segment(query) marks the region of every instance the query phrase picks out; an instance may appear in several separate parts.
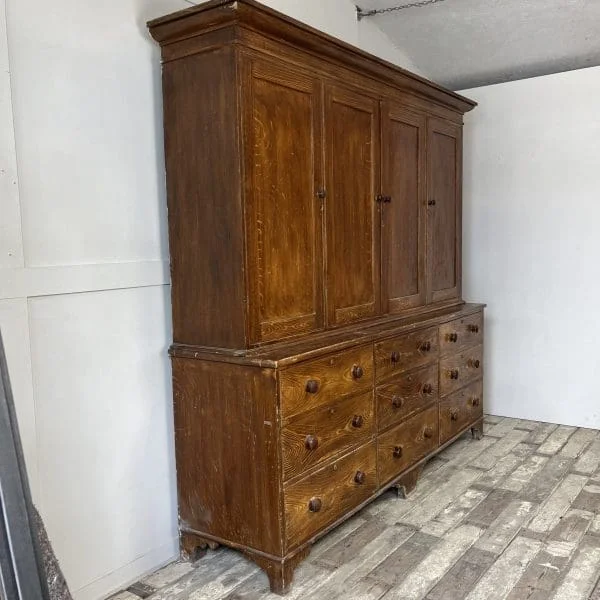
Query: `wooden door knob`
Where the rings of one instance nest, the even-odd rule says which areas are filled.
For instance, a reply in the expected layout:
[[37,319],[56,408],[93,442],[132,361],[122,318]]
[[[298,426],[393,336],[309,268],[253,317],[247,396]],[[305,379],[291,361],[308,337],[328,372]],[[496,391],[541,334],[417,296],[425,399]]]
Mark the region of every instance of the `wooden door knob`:
[[310,499],[308,504],[308,508],[310,512],[316,513],[320,511],[322,507],[322,501],[319,497],[315,497]]
[[364,472],[359,470],[360,471],[357,471],[355,475],[354,480],[356,483],[361,485],[365,483],[366,478],[366,474]]
[[433,387],[431,383],[426,383],[423,387],[422,391],[423,391],[424,394],[428,394],[428,395],[433,393]]
[[424,430],[423,434],[425,438],[429,439],[433,437],[433,429],[430,427],[426,427]]
[[472,368],[479,369],[480,367],[480,360],[476,359],[470,359],[469,363]]
[[305,446],[307,450],[312,451],[316,450],[317,449],[319,444],[318,439],[316,436],[312,435],[307,435],[305,439]]
[[452,410],[450,413],[450,417],[452,421],[456,421],[458,420],[459,412],[458,410]]
[[360,428],[364,425],[364,420],[363,416],[359,415],[355,415],[353,418],[352,422],[352,426],[355,428]]
[[473,407],[479,407],[481,402],[479,397],[474,397],[471,402]]
[[308,380],[305,387],[306,392],[313,394],[318,392],[319,386],[319,382],[315,380]]
[[436,200],[434,199],[430,199],[428,202],[428,206],[435,206],[436,204]]
[[456,343],[458,340],[458,334],[456,333],[449,333],[451,334],[447,334],[446,338],[448,342]]
[[449,371],[448,372],[448,377],[451,379],[457,380],[459,377],[459,373],[458,369],[453,369]]
[[403,454],[403,450],[402,446],[395,446],[393,450],[393,454],[394,458],[401,458]]
[[427,341],[421,344],[420,349],[423,352],[427,352],[431,351],[431,342]]
[[470,324],[468,328],[471,333],[478,333],[479,331],[479,326],[474,324]]
[[354,365],[352,369],[352,377],[355,379],[359,379],[363,377],[364,373],[363,368],[359,365]]
[[400,396],[396,394],[395,393],[392,397],[392,403],[393,407],[398,409],[403,407],[404,403],[404,399]]
[[391,360],[393,363],[397,363],[400,362],[400,353],[397,351],[393,351],[390,356]]

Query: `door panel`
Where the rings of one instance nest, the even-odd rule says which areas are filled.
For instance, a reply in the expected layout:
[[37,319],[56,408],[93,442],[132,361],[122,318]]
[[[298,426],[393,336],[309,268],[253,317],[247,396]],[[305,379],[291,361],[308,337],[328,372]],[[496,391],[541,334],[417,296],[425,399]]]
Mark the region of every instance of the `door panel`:
[[251,299],[250,314],[251,339],[255,342],[272,340],[316,330],[322,327],[322,221],[320,201],[316,198],[316,190],[322,180],[322,132],[321,123],[322,105],[320,83],[308,75],[281,68],[267,62],[257,61],[246,65],[247,89],[251,95],[245,135],[247,163],[246,214],[248,246],[248,279]]
[[382,193],[391,200],[382,204],[382,294],[383,310],[392,313],[424,305],[426,300],[425,287],[425,182],[424,171],[425,163],[426,125],[425,118],[384,102],[382,120]]
[[430,119],[428,125],[428,207],[427,214],[428,242],[428,301],[433,302],[460,298],[461,290],[461,219],[462,215],[461,184],[462,158],[461,154],[462,140],[462,132],[460,127],[453,124],[435,119]]
[[327,179],[326,220],[326,266],[327,316],[330,325],[341,325],[376,315],[379,310],[379,214],[375,198],[379,184],[378,103],[373,99],[343,88],[331,86],[326,90],[326,110],[325,114]]

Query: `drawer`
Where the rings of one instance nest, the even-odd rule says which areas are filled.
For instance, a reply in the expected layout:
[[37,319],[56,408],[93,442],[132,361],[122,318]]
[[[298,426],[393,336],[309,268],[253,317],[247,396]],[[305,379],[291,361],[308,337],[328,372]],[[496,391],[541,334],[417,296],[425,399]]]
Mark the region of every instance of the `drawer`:
[[439,327],[440,352],[443,355],[460,351],[468,347],[482,344],[484,331],[483,326],[483,313],[478,313],[444,324]]
[[482,418],[483,414],[483,381],[479,379],[440,402],[439,407],[440,444],[445,443],[467,427]]
[[283,370],[280,375],[281,405],[282,416],[286,417],[319,407],[337,400],[342,396],[366,391],[372,389],[373,383],[373,356],[372,345],[353,349],[337,354],[297,364]]
[[370,391],[355,397],[345,398],[337,402],[297,416],[284,423],[282,429],[282,444],[284,479],[286,480],[330,458],[334,455],[366,442],[374,434],[374,410],[373,393]]
[[440,361],[440,395],[444,396],[453,392],[461,388],[470,382],[482,376],[483,372],[483,346],[477,346],[454,355],[443,357]]
[[400,422],[413,413],[423,408],[432,402],[438,400],[438,364],[434,364],[405,373],[400,373],[392,382],[376,387],[376,396],[378,425],[379,431],[389,426]]
[[379,436],[378,445],[378,461],[379,481],[380,485],[387,483],[425,456],[435,450],[439,446],[438,425],[438,406],[437,405],[417,414],[397,427]]
[[376,442],[372,442],[329,464],[307,477],[284,488],[284,501],[286,524],[287,550],[304,542],[323,528],[329,525],[366,500],[374,493],[377,487],[376,458]]
[[377,343],[374,354],[375,360],[376,380],[380,381],[395,375],[396,373],[408,370],[431,362],[438,358],[438,328],[431,328],[414,332]]

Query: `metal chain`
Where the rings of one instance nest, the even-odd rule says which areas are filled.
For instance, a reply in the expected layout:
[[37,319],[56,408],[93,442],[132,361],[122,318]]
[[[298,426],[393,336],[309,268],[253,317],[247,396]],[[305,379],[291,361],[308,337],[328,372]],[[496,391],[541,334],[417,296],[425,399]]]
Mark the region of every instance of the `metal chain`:
[[406,9],[411,8],[421,7],[438,3],[446,1],[447,0],[420,0],[422,1],[415,2],[408,4],[391,7],[387,8],[364,11],[361,8],[357,6],[357,14],[359,20],[365,17],[368,17],[376,15],[390,13]]

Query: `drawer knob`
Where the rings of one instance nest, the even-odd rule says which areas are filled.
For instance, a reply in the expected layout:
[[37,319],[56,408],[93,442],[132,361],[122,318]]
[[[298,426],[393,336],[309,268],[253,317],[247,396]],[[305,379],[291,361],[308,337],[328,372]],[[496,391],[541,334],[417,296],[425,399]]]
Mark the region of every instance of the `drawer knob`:
[[308,380],[305,388],[306,392],[313,394],[317,393],[319,388],[319,382],[315,380]]
[[423,352],[430,352],[431,350],[431,343],[430,341],[426,341],[421,344],[420,349]]
[[394,458],[401,458],[403,454],[403,450],[402,446],[395,446],[393,450],[393,454]]
[[473,407],[479,407],[481,402],[479,397],[474,397],[471,402]]
[[426,383],[423,387],[423,393],[429,395],[433,393],[433,387],[431,383]]
[[397,351],[393,351],[390,356],[391,360],[393,363],[397,363],[400,362],[400,353]]
[[470,324],[472,325],[469,325],[468,330],[472,333],[478,333],[479,331],[479,326],[474,324]]
[[319,444],[318,439],[316,436],[312,435],[307,435],[305,439],[305,446],[307,450],[312,451],[316,450],[317,449]]
[[392,397],[392,404],[394,408],[398,408],[399,409],[403,407],[404,403],[404,399],[400,396],[396,394],[395,393]]
[[454,343],[456,343],[458,340],[458,334],[456,333],[449,333],[451,334],[447,334],[446,337],[447,341]]
[[424,430],[423,434],[425,438],[429,439],[433,437],[433,429],[430,427],[426,427]]
[[359,365],[354,365],[352,369],[352,377],[355,379],[359,379],[363,377],[364,373],[363,368]]
[[356,483],[361,485],[365,483],[366,478],[366,474],[364,472],[359,470],[360,471],[357,471],[355,475],[354,480]]
[[308,504],[308,508],[310,512],[316,513],[320,511],[322,507],[322,501],[319,497],[315,497],[310,499]]
[[470,366],[476,369],[479,369],[480,367],[480,360],[478,359],[470,359],[469,362]]
[[352,422],[352,426],[355,428],[360,428],[363,426],[364,422],[363,416],[359,415],[355,415],[353,418]]
[[448,375],[451,380],[452,379],[457,380],[459,377],[459,373],[458,369],[453,369],[448,372]]
[[456,421],[458,420],[459,412],[458,410],[452,410],[450,413],[450,417],[452,421]]

